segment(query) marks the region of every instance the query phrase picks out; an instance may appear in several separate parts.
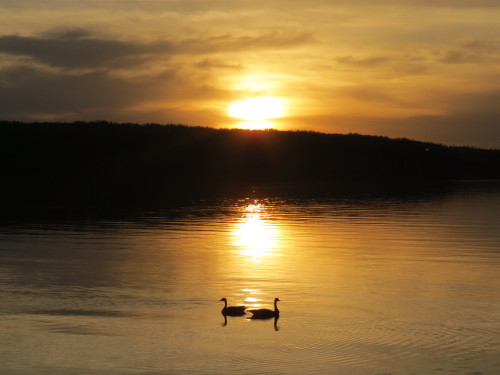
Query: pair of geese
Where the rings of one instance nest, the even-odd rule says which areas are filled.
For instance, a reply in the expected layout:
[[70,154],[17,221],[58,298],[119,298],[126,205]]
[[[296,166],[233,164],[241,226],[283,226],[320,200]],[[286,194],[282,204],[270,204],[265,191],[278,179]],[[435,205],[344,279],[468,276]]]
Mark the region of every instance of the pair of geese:
[[[274,310],[266,309],[247,310],[253,315],[248,319],[262,319],[279,318],[279,311],[277,306],[277,302],[280,301],[277,297],[274,300]],[[225,316],[241,316],[246,314],[246,306],[227,306],[227,299],[223,297],[220,301],[224,301],[224,307],[221,312]]]

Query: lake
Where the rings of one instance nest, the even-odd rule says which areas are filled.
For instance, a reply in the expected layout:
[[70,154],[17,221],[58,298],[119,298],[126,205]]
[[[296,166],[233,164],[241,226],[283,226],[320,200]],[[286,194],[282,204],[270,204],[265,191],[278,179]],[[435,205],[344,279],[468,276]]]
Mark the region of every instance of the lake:
[[[494,375],[500,373],[500,182],[458,182],[447,191],[399,196],[334,196],[304,197],[251,190],[226,198],[201,200],[157,210],[152,209],[108,215],[37,215],[21,218],[4,218],[0,227],[0,373],[12,375],[25,374],[219,374],[223,373],[254,374],[415,375],[438,374]],[[246,317],[223,317],[221,297],[226,297],[231,305],[243,304],[251,308],[272,308],[274,298],[279,297],[280,320],[251,320]]]

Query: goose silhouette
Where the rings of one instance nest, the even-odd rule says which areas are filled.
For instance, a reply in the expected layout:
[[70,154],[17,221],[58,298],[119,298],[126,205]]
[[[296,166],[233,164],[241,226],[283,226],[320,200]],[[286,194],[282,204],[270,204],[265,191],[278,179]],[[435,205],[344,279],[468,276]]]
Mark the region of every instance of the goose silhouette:
[[248,319],[267,319],[274,318],[278,319],[279,317],[279,310],[277,306],[277,302],[280,301],[279,298],[275,298],[274,301],[274,310],[266,309],[249,310],[253,315]]
[[221,313],[225,316],[240,316],[245,315],[245,312],[246,306],[227,306],[227,298],[223,298],[219,301],[224,301],[224,307],[221,311]]

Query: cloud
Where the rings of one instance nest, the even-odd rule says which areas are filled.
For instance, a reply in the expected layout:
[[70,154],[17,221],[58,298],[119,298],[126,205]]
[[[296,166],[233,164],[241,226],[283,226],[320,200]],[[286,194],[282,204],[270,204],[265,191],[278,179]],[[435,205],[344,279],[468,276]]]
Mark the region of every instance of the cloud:
[[[293,118],[292,129],[304,129],[304,124],[310,125],[316,130],[333,133],[347,133],[347,132],[395,137],[404,137],[417,140],[460,146],[474,146],[478,147],[500,149],[500,89],[481,92],[456,94],[451,92],[441,94],[440,99],[447,105],[447,110],[440,114],[414,115],[408,114],[395,117],[374,116],[373,112],[361,112],[349,115],[329,113]],[[365,93],[355,94],[356,88],[352,95],[367,100]],[[379,94],[374,91],[374,99],[378,98]]]
[[[99,70],[81,73],[70,71],[47,70],[31,65],[22,65],[0,70],[0,112],[3,119],[22,120],[45,119],[55,119],[60,118],[70,120],[89,119],[105,119],[115,121],[130,121],[135,118],[138,122],[157,121],[186,121],[186,123],[200,122],[202,118],[190,117],[189,113],[200,116],[203,111],[193,109],[192,102],[207,102],[227,97],[227,91],[212,86],[196,75],[182,74],[178,71],[172,70],[160,71],[155,74],[133,78],[114,75],[108,72]],[[176,115],[173,119],[169,115]]]
[[176,50],[180,53],[197,53],[236,52],[248,50],[253,51],[261,49],[286,49],[297,46],[313,43],[315,40],[312,34],[280,31],[274,31],[268,33],[253,35],[245,35],[237,36],[230,34],[220,35],[199,39],[190,39],[182,40],[176,44]]
[[388,120],[384,125],[389,133],[399,136],[451,145],[462,146],[474,146],[486,148],[500,149],[500,127],[498,124],[498,114],[494,116],[482,114],[466,116],[462,116],[454,114],[439,116],[419,116],[411,118],[394,120]]
[[344,69],[355,71],[362,71],[366,72],[375,71],[385,71],[385,73],[391,76],[398,75],[421,75],[428,72],[430,60],[417,52],[411,52],[413,53],[379,55],[364,57],[353,57],[352,55],[336,57],[337,58],[332,59]]
[[92,38],[93,34],[89,30],[82,28],[62,28],[54,28],[41,33],[41,35],[48,38],[65,39],[75,39]]
[[38,70],[32,67],[24,66],[16,68],[6,69],[0,73],[0,81],[5,83],[0,89],[0,111],[4,117],[28,117],[37,113],[50,113],[83,112],[97,108],[106,108],[112,111],[118,108],[125,107],[136,103],[153,99],[158,93],[151,81],[145,80],[124,80],[112,77],[102,72],[94,72],[82,74],[63,74]]
[[454,95],[450,95],[449,100],[453,102],[452,112],[456,113],[459,116],[467,115],[479,117],[483,115],[487,117],[495,116],[500,128],[500,106],[498,105],[500,102],[500,89],[494,90],[472,93],[463,93]]
[[245,68],[240,64],[233,64],[227,63],[221,60],[210,58],[206,58],[196,63],[196,67],[203,69],[213,69],[234,70],[241,70]]
[[407,1],[416,5],[424,5],[436,7],[451,7],[478,8],[482,8],[499,7],[500,3],[496,0],[476,0],[472,1],[468,0],[421,0],[419,1],[409,0]]
[[[143,121],[149,121],[152,113],[175,113],[176,118],[188,119],[187,113],[197,116],[208,113],[212,119],[221,120],[213,110],[207,111],[213,101],[226,102],[230,95],[229,89],[214,87],[213,70],[227,70],[238,71],[244,69],[241,65],[228,62],[227,53],[250,50],[286,48],[309,41],[310,37],[304,34],[275,32],[250,36],[230,34],[199,39],[183,39],[148,43],[134,42],[98,37],[86,29],[59,29],[46,32],[35,37],[12,35],[0,36],[0,53],[11,57],[0,69],[0,112],[3,118],[12,119],[58,118],[73,119],[89,118],[93,114],[102,118],[113,120],[124,117],[122,113],[127,112],[133,119],[136,113],[142,113]],[[199,116],[188,122],[200,122]],[[129,70],[117,72],[116,67]],[[149,69],[156,60],[157,65]]]
[[474,40],[463,44],[460,48],[447,50],[442,53],[439,59],[440,62],[451,64],[473,63],[492,62],[498,62],[500,59],[500,42],[496,41],[490,41]]
[[363,103],[378,103],[378,105],[390,106],[398,104],[398,106],[406,104],[407,105],[404,101],[387,92],[389,89],[375,86],[364,85],[362,86],[353,86],[341,88],[335,90],[337,96],[344,98],[350,98],[354,99]]
[[339,57],[334,60],[339,63],[350,66],[355,67],[373,67],[377,66],[384,65],[391,61],[391,59],[387,57],[383,56],[379,56],[357,59],[350,56],[342,56],[344,57]]
[[164,59],[179,54],[223,53],[248,50],[287,48],[311,42],[313,38],[308,34],[298,33],[274,32],[252,36],[234,36],[229,34],[196,39],[185,39],[177,41],[162,41],[151,43],[142,43],[93,37],[90,32],[81,29],[67,30],[61,33],[50,33],[44,37],[27,37],[15,35],[0,36],[0,52],[16,56],[29,57],[40,63],[55,67],[75,69],[86,69],[133,68],[155,59]]
[[14,35],[0,36],[0,52],[25,57],[30,57],[39,62],[47,65],[66,68],[94,68],[131,67],[143,63],[150,55],[171,52],[173,47],[167,42],[144,44],[114,40],[93,38],[82,30],[70,30],[61,35],[46,38],[36,37],[26,37]]
[[[149,11],[169,10],[175,12],[201,12],[215,10],[219,11],[224,10],[232,11],[240,9],[246,10],[257,9],[272,9],[276,8],[281,9],[288,7],[297,8],[304,8],[317,7],[322,5],[327,6],[332,6],[331,0],[310,0],[306,2],[302,0],[275,0],[271,2],[268,0],[241,0],[237,1],[231,0],[170,0],[166,1],[154,0],[141,0],[141,2],[126,0],[82,1],[69,4],[66,0],[45,0],[41,2],[38,0],[25,0],[22,2],[14,0],[3,0],[3,6],[10,9],[52,8],[65,6],[72,9],[78,9],[90,7],[101,9],[124,9],[128,10],[145,9]],[[497,0],[386,0],[380,0],[377,4],[386,5],[393,5],[397,4],[421,6],[421,5],[447,7],[497,7],[500,5]],[[353,5],[366,5],[373,6],[373,0],[338,0],[334,3],[338,6]]]
[[500,106],[500,90],[489,91],[477,93],[449,94],[446,99],[451,105],[448,111],[440,115],[417,116],[402,118],[377,120],[372,122],[372,127],[385,134],[443,143],[450,145],[473,145],[483,147],[500,149]]

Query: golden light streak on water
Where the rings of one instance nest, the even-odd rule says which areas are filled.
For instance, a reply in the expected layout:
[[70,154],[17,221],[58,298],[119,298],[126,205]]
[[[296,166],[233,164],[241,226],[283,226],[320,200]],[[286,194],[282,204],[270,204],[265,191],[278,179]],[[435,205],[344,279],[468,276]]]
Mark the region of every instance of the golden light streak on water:
[[279,231],[277,226],[265,217],[265,208],[260,204],[250,204],[243,209],[243,216],[237,221],[233,230],[234,245],[236,245],[239,255],[244,257],[248,261],[256,263],[260,263],[266,259],[277,256],[275,250],[278,246]]

